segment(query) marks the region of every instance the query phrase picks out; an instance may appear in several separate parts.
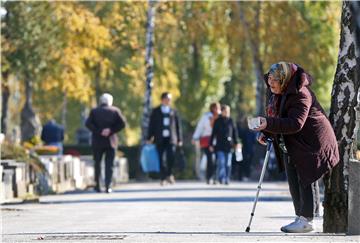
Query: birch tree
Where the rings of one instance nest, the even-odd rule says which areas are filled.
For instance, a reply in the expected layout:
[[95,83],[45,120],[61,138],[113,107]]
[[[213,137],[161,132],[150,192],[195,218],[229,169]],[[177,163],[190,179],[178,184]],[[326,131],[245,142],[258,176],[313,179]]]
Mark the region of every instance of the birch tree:
[[356,78],[356,73],[360,68],[359,43],[355,41],[355,19],[350,10],[350,2],[344,2],[342,9],[340,42],[339,49],[338,62],[333,85],[330,115],[330,120],[335,132],[339,147],[340,161],[338,165],[333,169],[331,173],[325,176],[324,220],[323,227],[324,232],[338,233],[347,231],[348,203],[348,186],[349,181],[348,177],[349,173],[348,168],[350,159],[354,156],[352,148],[355,141],[355,126],[356,116],[355,109],[358,105],[356,100],[359,93],[359,82]]
[[144,102],[144,108],[142,120],[142,137],[141,142],[142,146],[145,142],[148,134],[149,123],[151,111],[151,95],[153,83],[152,84],[153,72],[153,58],[152,54],[153,48],[153,37],[155,18],[155,6],[156,2],[151,0],[149,1],[148,16],[147,22],[146,43],[146,55],[145,59],[146,71],[146,86]]

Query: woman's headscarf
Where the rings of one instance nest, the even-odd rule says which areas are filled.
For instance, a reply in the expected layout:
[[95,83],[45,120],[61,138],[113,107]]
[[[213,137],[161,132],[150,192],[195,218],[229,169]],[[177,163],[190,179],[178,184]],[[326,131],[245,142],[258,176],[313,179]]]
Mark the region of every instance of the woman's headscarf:
[[273,78],[279,81],[281,86],[281,90],[283,93],[286,89],[293,74],[295,73],[296,69],[296,65],[294,65],[294,64],[281,61],[281,62],[274,64],[270,67],[268,74],[273,76]]
[[[292,76],[295,72],[297,68],[296,66],[291,63],[289,63],[281,61],[281,62],[272,65],[269,70],[268,72],[269,76],[271,74],[276,81],[277,79],[280,83],[281,89],[282,94],[285,91],[290,81]],[[267,115],[271,117],[278,117],[279,115],[279,109],[281,97],[281,95],[273,94],[272,94],[270,98],[269,103],[266,110],[267,111]]]
[[267,107],[267,115],[270,116],[275,117],[279,116],[279,111],[281,98],[284,93],[288,90],[289,85],[292,81],[295,74],[300,68],[301,72],[301,80],[298,80],[296,84],[296,88],[301,88],[299,87],[310,85],[312,82],[312,77],[307,73],[299,66],[293,63],[289,63],[281,61],[281,62],[272,65],[268,71],[268,75],[272,75],[274,79],[280,81],[281,90],[281,94],[272,94],[270,98],[269,103]]

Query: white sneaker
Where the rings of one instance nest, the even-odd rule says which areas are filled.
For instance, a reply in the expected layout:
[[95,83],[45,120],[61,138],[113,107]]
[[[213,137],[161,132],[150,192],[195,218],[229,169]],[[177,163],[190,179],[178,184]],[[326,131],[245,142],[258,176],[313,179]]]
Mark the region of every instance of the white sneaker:
[[285,232],[286,233],[305,233],[313,231],[314,229],[313,221],[311,219],[311,221],[302,216],[298,216],[300,217],[296,217],[295,221],[285,226],[281,227],[281,231]]
[[296,216],[294,221],[287,225],[281,227],[281,231],[286,232],[287,232],[286,229],[288,227],[291,225],[295,224],[295,222],[296,224],[299,219],[299,216]]

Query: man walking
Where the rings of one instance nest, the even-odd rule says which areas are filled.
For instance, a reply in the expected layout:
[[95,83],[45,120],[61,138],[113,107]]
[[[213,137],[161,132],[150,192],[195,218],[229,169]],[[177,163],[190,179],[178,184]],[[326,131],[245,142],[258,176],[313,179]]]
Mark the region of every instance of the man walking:
[[[170,107],[171,99],[171,94],[165,91],[161,96],[161,105],[154,109],[151,114],[148,135],[148,143],[154,142],[156,146],[159,154],[160,164],[160,174],[161,180],[160,184],[164,185],[166,181],[171,184],[175,183],[175,179],[172,173],[173,163],[174,165],[176,146],[182,146],[182,134],[180,120],[178,116],[176,111]],[[163,157],[164,153],[166,156],[166,162]]]
[[126,121],[119,108],[112,106],[113,96],[105,92],[100,98],[98,107],[92,109],[86,123],[87,128],[92,132],[92,145],[95,164],[95,184],[96,182],[95,190],[100,193],[101,189],[100,186],[101,164],[103,154],[105,154],[105,180],[106,192],[108,193],[112,192],[111,185],[113,170],[113,164],[118,144],[118,140],[117,133],[126,127]]

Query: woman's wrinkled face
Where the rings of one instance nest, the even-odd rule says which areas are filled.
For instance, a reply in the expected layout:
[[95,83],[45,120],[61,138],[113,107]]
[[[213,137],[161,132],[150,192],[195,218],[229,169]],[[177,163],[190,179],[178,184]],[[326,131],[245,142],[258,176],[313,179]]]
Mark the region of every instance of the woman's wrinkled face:
[[281,94],[281,85],[279,80],[274,79],[273,75],[271,74],[269,74],[267,82],[270,87],[271,92],[275,94]]

